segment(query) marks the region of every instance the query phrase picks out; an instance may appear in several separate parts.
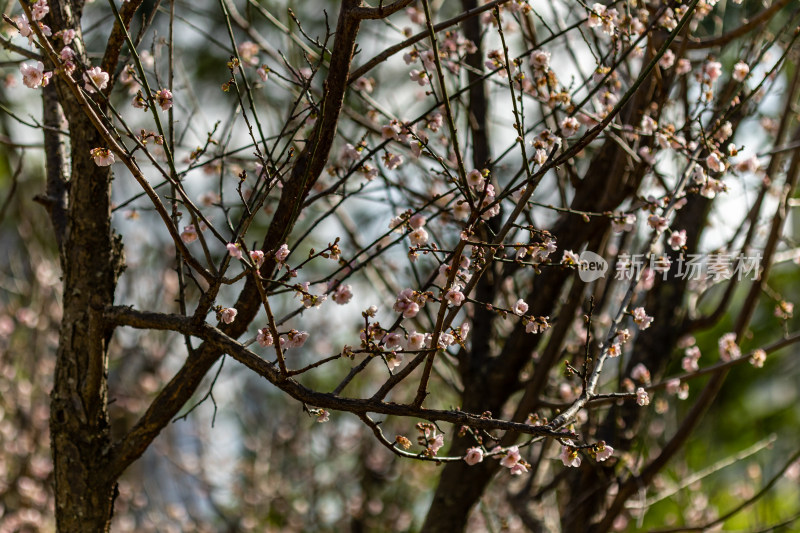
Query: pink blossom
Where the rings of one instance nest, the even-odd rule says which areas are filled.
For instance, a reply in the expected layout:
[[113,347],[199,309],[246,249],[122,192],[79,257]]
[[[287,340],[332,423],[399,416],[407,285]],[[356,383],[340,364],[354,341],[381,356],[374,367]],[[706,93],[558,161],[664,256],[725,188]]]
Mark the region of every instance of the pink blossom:
[[23,83],[28,87],[32,89],[47,85],[52,74],[53,73],[44,73],[44,66],[41,61],[37,61],[35,64],[27,63],[22,63],[20,66],[20,71],[22,75]]
[[268,328],[260,328],[258,332],[256,339],[259,345],[263,347],[268,347],[273,345],[274,341],[272,336]]
[[73,29],[65,29],[67,30],[62,30],[60,33],[64,44],[67,45],[71,44],[77,32]]
[[667,227],[667,222],[666,218],[653,214],[648,216],[648,225],[652,228],[658,231],[661,231]]
[[112,165],[115,161],[115,156],[110,150],[106,148],[99,147],[91,150],[90,154],[94,161],[97,166],[108,166]]
[[275,253],[275,258],[278,263],[284,263],[288,256],[290,252],[289,248],[286,244],[282,244],[279,248]]
[[527,333],[539,334],[545,331],[551,327],[548,321],[548,317],[536,317],[536,318],[527,323],[525,329]]
[[682,75],[687,73],[691,71],[691,61],[685,58],[682,58],[678,60],[676,71],[676,75]]
[[774,316],[783,320],[787,320],[793,316],[793,303],[788,301],[782,300],[776,306],[774,310]]
[[645,311],[644,307],[639,307],[633,310],[634,321],[639,327],[641,330],[645,330],[650,326],[653,321],[653,317],[648,316]]
[[533,69],[537,71],[546,71],[549,67],[550,62],[551,54],[550,52],[539,49],[532,52],[530,62]]
[[427,232],[424,228],[420,227],[415,230],[409,234],[409,238],[411,242],[412,246],[420,246],[425,244],[428,242],[429,236]]
[[601,441],[595,445],[595,460],[599,462],[603,462],[613,455],[614,448],[602,441]]
[[286,341],[285,348],[297,348],[302,347],[305,343],[309,336],[309,333],[305,331],[299,331],[292,328],[287,335],[288,340]]
[[650,401],[649,395],[645,389],[641,387],[636,389],[636,401],[639,406],[644,406],[649,405]]
[[746,78],[750,71],[749,67],[744,61],[738,61],[734,66],[733,73],[732,75],[733,79],[739,82],[743,82]]
[[631,378],[649,385],[651,376],[649,371],[646,366],[641,363],[636,364],[631,372]]
[[679,250],[686,245],[687,238],[685,230],[673,231],[669,238],[669,243],[670,247],[674,250]]
[[85,82],[85,90],[89,93],[94,93],[95,89],[92,84],[96,85],[98,89],[102,90],[107,87],[110,76],[99,67],[94,67],[89,69],[84,73],[83,78]]
[[484,177],[481,171],[474,169],[467,174],[467,184],[471,187],[477,189],[482,189],[484,182]]
[[406,344],[406,349],[412,351],[416,351],[422,349],[425,343],[425,338],[426,338],[424,333],[412,332],[408,337]]
[[158,104],[162,110],[169,110],[173,105],[173,94],[169,89],[163,88],[157,92],[155,96]]
[[520,475],[527,472],[527,468],[524,463],[520,462],[516,462],[510,469],[510,474],[514,476]]
[[353,296],[352,289],[351,285],[345,284],[339,284],[332,296],[333,301],[339,305],[343,305],[347,304],[351,300]]
[[242,259],[242,251],[239,245],[235,243],[229,243],[225,246],[230,256],[236,259]]
[[713,83],[719,78],[722,73],[722,66],[719,62],[715,61],[708,61],[704,66],[703,71],[705,75],[709,82]]
[[735,333],[730,332],[721,336],[718,342],[719,351],[721,360],[726,362],[731,360],[741,358],[741,352],[739,347],[736,342],[737,337]]
[[320,409],[316,411],[317,422],[320,423],[324,423],[329,421],[330,413],[330,412],[324,409]]
[[227,324],[233,323],[238,313],[238,311],[234,308],[223,308],[220,313],[221,320]]
[[264,260],[264,252],[260,250],[254,250],[249,252],[249,255],[256,268],[260,268],[263,264]]
[[664,54],[659,61],[659,65],[664,69],[668,69],[672,67],[675,61],[675,55],[673,51],[668,49]]
[[261,65],[260,67],[256,69],[256,72],[262,82],[266,82],[267,81],[269,72],[271,71],[270,68],[265,65]]
[[570,446],[562,446],[561,452],[560,454],[560,458],[564,466],[569,467],[573,467],[578,468],[581,464],[581,458],[577,449]]
[[254,65],[258,63],[258,59],[257,55],[259,51],[259,46],[255,43],[251,41],[243,41],[237,48],[240,57],[243,62],[250,65]]
[[701,355],[700,349],[696,346],[692,346],[687,348],[684,353],[684,357],[682,359],[681,365],[684,371],[688,373],[695,372],[699,370],[699,366],[698,362]]
[[444,444],[444,438],[443,434],[438,434],[434,436],[434,437],[432,442],[428,445],[429,450],[430,450],[434,456]]
[[394,170],[402,164],[404,160],[402,156],[400,155],[389,152],[386,152],[382,158],[385,166],[389,170]]
[[456,307],[462,305],[465,298],[464,294],[460,290],[452,289],[446,293],[445,298],[450,304]]
[[513,313],[519,316],[523,316],[527,312],[529,307],[527,303],[523,299],[518,299],[512,308]]
[[509,447],[507,451],[505,456],[500,461],[501,466],[511,469],[521,460],[521,456],[517,445]]
[[21,36],[31,38],[33,33],[26,15],[23,14],[13,19],[19,31]]
[[725,171],[725,165],[720,158],[716,153],[711,153],[706,159],[706,164],[709,170],[719,173]]
[[422,227],[426,225],[427,221],[426,217],[420,214],[414,214],[409,220],[409,224],[412,228],[417,229]]
[[429,79],[426,72],[422,70],[415,69],[410,72],[410,76],[411,80],[417,82],[419,86],[424,86],[429,83]]
[[41,20],[49,13],[50,9],[48,5],[46,0],[39,0],[31,6],[31,11],[33,18],[33,20],[37,21]]
[[184,243],[188,244],[197,240],[198,236],[196,228],[192,223],[186,226],[181,234],[181,238]]
[[580,127],[580,124],[576,118],[572,117],[567,117],[560,123],[562,133],[564,137],[570,137],[577,133]]
[[756,349],[750,358],[750,362],[754,367],[758,368],[762,368],[766,359],[767,355],[766,351],[762,349]]
[[615,358],[620,356],[619,355],[622,353],[620,344],[616,343],[613,343],[607,350],[607,356],[611,358]]
[[483,461],[483,450],[479,447],[472,447],[468,449],[464,459],[464,461],[470,466],[474,465]]

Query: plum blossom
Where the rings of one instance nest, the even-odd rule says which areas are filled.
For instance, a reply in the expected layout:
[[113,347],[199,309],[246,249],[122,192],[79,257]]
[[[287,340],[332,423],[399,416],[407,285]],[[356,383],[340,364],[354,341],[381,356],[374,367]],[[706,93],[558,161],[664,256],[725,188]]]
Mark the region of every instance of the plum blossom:
[[249,252],[249,255],[256,268],[260,268],[263,264],[264,260],[264,252],[260,250],[254,250]]
[[50,9],[48,5],[46,0],[39,0],[31,6],[31,13],[33,17],[33,20],[37,21],[41,20],[49,13]]
[[421,307],[425,302],[425,296],[418,293],[409,288],[405,288],[398,295],[395,303],[393,307],[394,311],[402,313],[405,318],[412,318],[417,315]]
[[721,360],[726,362],[731,360],[741,358],[741,352],[739,347],[736,342],[737,337],[735,333],[730,332],[721,336],[718,342],[719,351]]
[[560,123],[562,133],[564,137],[570,137],[577,133],[580,127],[580,124],[576,118],[572,117],[567,117]]
[[550,52],[539,49],[532,52],[530,61],[531,65],[535,71],[546,71],[549,67],[550,62],[551,54]]
[[596,461],[601,462],[606,460],[613,455],[614,448],[607,444],[603,441],[599,441],[594,447],[593,450]]
[[678,60],[676,71],[676,75],[681,75],[686,74],[691,71],[691,64],[690,59],[682,58]]
[[234,322],[238,312],[235,308],[223,308],[220,312],[220,317],[221,321],[227,324]]
[[448,302],[450,304],[457,307],[461,306],[465,298],[464,294],[459,290],[455,289],[451,289],[446,293],[445,298]]
[[75,38],[76,32],[75,30],[70,28],[71,29],[65,29],[60,32],[62,40],[65,45],[70,45],[74,38]]
[[183,231],[181,234],[181,238],[184,243],[188,244],[197,240],[198,236],[197,230],[193,224],[188,224],[190,225],[185,226]]
[[666,218],[653,214],[648,216],[647,222],[649,226],[657,231],[661,231],[665,229],[668,224]]
[[669,243],[670,247],[674,250],[679,250],[686,245],[687,238],[685,230],[673,231],[669,238]]
[[484,179],[483,173],[480,170],[474,169],[467,174],[467,184],[471,187],[475,189],[483,189]]
[[750,362],[754,367],[758,368],[762,368],[766,359],[767,355],[766,351],[762,349],[756,349],[753,353],[750,358]]
[[97,166],[108,166],[112,165],[115,161],[115,156],[110,150],[106,148],[99,147],[91,150],[90,154],[94,161]]
[[237,50],[242,61],[247,64],[252,65],[258,64],[258,59],[257,55],[259,51],[259,46],[255,43],[251,41],[244,41],[239,45]]
[[286,244],[282,244],[275,253],[275,258],[278,263],[284,263],[288,256],[290,252],[289,248]]
[[409,337],[406,342],[406,349],[412,351],[421,350],[425,344],[426,337],[425,334],[417,332],[413,332],[407,336]]
[[636,364],[631,372],[631,378],[637,381],[642,382],[646,384],[650,383],[651,376],[649,371],[646,366],[641,363]]
[[352,299],[353,295],[352,290],[352,286],[348,284],[339,284],[336,289],[332,296],[333,301],[339,305],[344,305],[348,303]]
[[607,350],[607,356],[611,358],[615,358],[620,356],[622,352],[621,346],[617,343],[613,343]]
[[417,82],[419,86],[426,86],[429,82],[429,78],[426,72],[422,70],[415,69],[410,72],[410,76],[411,80]]
[[641,330],[645,330],[650,326],[653,321],[653,317],[648,316],[645,311],[644,307],[638,307],[633,311],[634,321]]
[[308,338],[309,337],[309,333],[305,331],[299,331],[295,329],[291,329],[287,335],[287,340],[285,344],[285,348],[298,348],[303,346]]
[[644,406],[649,405],[650,401],[649,395],[645,389],[641,387],[636,389],[636,401],[639,406]]
[[409,238],[411,242],[412,246],[420,246],[426,244],[429,238],[428,232],[423,228],[421,227],[416,229],[409,234]]
[[432,455],[436,455],[441,448],[444,444],[444,434],[438,434],[434,433],[433,440],[429,443],[428,448],[432,454]]
[[698,362],[701,355],[700,349],[696,346],[693,346],[686,348],[681,364],[682,367],[685,372],[695,372],[699,370],[699,366]]
[[267,81],[269,72],[271,71],[270,68],[265,65],[261,65],[260,67],[256,69],[256,72],[262,82],[266,82]]
[[568,445],[562,445],[561,453],[560,454],[560,458],[564,466],[569,467],[573,467],[578,468],[581,464],[581,458],[579,454],[578,449],[572,447]]
[[468,449],[464,459],[467,464],[471,466],[476,464],[482,462],[484,457],[483,450],[479,447],[472,447]]
[[155,96],[157,102],[161,109],[165,111],[170,109],[173,104],[173,94],[169,89],[163,88],[157,92]]
[[99,67],[94,67],[87,70],[83,77],[85,84],[85,90],[89,93],[94,93],[95,91],[93,84],[99,89],[102,90],[107,87],[110,76]]
[[23,79],[23,83],[29,88],[34,89],[48,84],[52,73],[44,73],[44,64],[40,61],[38,61],[34,64],[30,63],[22,63],[20,66],[20,70]]
[[314,413],[317,418],[317,423],[324,423],[329,421],[330,413],[330,412],[324,409],[319,409]]
[[733,79],[739,82],[743,82],[749,74],[750,70],[749,66],[743,61],[738,61],[734,66],[732,75]]
[[26,15],[23,15],[16,17],[13,19],[21,36],[27,37],[32,40],[32,33],[33,33]]
[[527,312],[529,307],[527,303],[523,299],[518,299],[512,308],[513,313],[519,316],[523,316]]
[[227,243],[226,248],[230,256],[235,259],[242,259],[242,249],[238,244],[234,243]]
[[542,333],[550,328],[550,324],[548,320],[549,317],[537,317],[527,323],[525,329],[526,333],[530,333],[537,334]]
[[794,306],[792,302],[781,300],[776,306],[774,310],[774,316],[783,320],[787,320],[793,316],[793,308]]
[[715,172],[720,173],[725,170],[725,165],[720,158],[716,153],[711,153],[706,159],[706,164],[709,169]]
[[259,345],[263,347],[268,347],[273,345],[274,340],[268,328],[260,328],[258,332],[256,339]]
[[715,82],[722,74],[722,66],[720,62],[714,61],[710,61],[705,64],[703,68],[703,72],[708,81],[711,83]]
[[659,65],[664,69],[668,69],[672,67],[675,61],[675,54],[669,48],[663,55],[659,61]]

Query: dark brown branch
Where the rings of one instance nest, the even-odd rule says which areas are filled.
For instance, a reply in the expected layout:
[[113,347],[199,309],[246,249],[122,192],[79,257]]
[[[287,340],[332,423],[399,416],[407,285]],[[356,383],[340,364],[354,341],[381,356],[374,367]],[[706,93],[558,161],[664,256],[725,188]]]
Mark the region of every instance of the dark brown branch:
[[[757,15],[741,26],[733,30],[718,37],[705,39],[697,41],[689,40],[686,44],[686,49],[693,50],[717,47],[725,45],[757,28],[761,27],[765,23],[782,8],[789,4],[791,0],[778,0],[774,4]],[[678,47],[685,43],[677,42]]]
[[[401,51],[414,44],[423,40],[429,36],[429,32],[424,30],[405,40],[393,46],[389,47],[371,59],[366,63],[353,71],[349,78],[348,83],[353,83],[355,80],[364,75],[379,64]],[[481,13],[492,9],[496,6],[504,4],[511,0],[494,0],[473,10],[469,10],[455,17],[434,25],[434,31],[439,32],[458,23]]]
[[368,19],[374,20],[386,18],[404,8],[414,2],[416,0],[398,0],[386,6],[383,5],[383,0],[379,0],[380,4],[378,7],[359,7],[355,8],[351,11],[351,15],[356,18],[361,20]]

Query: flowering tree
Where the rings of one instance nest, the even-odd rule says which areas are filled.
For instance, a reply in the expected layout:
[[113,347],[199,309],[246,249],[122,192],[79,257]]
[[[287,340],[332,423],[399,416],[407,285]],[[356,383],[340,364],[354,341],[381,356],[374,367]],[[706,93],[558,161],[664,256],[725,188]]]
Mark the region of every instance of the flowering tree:
[[[344,0],[328,14],[309,6],[288,11],[256,1],[195,4],[65,0],[22,1],[6,19],[5,50],[16,60],[24,89],[40,95],[41,111],[30,121],[8,104],[8,148],[23,169],[24,127],[42,131],[45,181],[36,199],[48,213],[61,271],[60,290],[50,269],[34,269],[40,303],[57,297],[61,305],[42,313],[42,334],[60,321],[54,365],[35,336],[14,329],[28,317],[9,296],[0,330],[4,344],[43,353],[33,372],[50,377],[29,389],[50,392],[49,427],[36,434],[51,436],[52,477],[42,450],[13,460],[38,466],[8,486],[30,508],[34,486],[42,516],[52,501],[58,531],[107,531],[118,503],[124,519],[140,487],[126,475],[172,421],[214,401],[225,358],[236,361],[240,389],[254,375],[282,394],[281,410],[302,411],[334,426],[347,417],[357,420],[386,456],[442,465],[422,531],[458,531],[502,516],[532,530],[605,531],[637,527],[655,502],[681,494],[665,486],[665,473],[697,481],[683,452],[736,366],[763,367],[767,356],[796,342],[790,299],[771,278],[775,265],[793,257],[793,240],[783,232],[800,170],[796,28],[800,12],[788,2],[639,2],[592,5],[511,0],[438,2]],[[711,528],[757,503],[798,458],[777,435],[774,475],[760,490],[713,517],[703,512],[681,514],[674,525]],[[276,522],[254,505],[232,527],[259,530]],[[253,440],[249,452],[293,454],[278,443]],[[499,500],[497,515],[469,514],[482,497]],[[750,323],[763,306],[775,312],[755,336]],[[774,377],[791,371],[780,358],[770,358]],[[12,530],[32,516],[17,512]],[[504,489],[486,494],[493,479]]]

